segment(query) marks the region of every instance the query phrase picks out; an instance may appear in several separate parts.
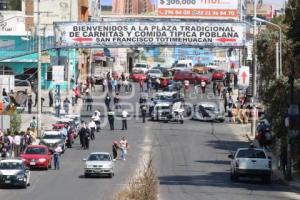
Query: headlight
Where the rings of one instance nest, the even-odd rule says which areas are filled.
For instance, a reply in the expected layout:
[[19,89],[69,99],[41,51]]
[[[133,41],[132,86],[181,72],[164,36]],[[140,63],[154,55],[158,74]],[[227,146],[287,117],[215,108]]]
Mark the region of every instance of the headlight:
[[16,174],[16,178],[19,179],[23,179],[24,178],[24,174],[21,172],[20,172]]
[[92,168],[92,165],[90,165],[86,164],[85,167],[86,168]]
[[3,175],[1,171],[0,170],[0,175]]
[[47,160],[45,158],[41,158],[37,160],[40,162],[45,162]]
[[22,158],[22,161],[24,162],[28,161],[24,158]]

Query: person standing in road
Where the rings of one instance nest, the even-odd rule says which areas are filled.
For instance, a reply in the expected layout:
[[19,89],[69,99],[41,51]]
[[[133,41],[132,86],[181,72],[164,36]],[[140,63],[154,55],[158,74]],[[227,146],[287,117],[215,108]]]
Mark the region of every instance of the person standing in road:
[[202,94],[205,94],[206,84],[207,83],[203,80],[202,79],[200,84],[201,86]]
[[18,132],[17,133],[16,132],[13,140],[14,144],[13,142],[14,146],[14,157],[16,158],[20,156],[21,141],[22,137],[20,136]]
[[129,89],[128,90],[129,84],[127,78],[123,81],[124,90],[126,94],[128,93]]
[[120,145],[119,144],[121,151],[121,156],[122,160],[126,160],[127,150],[129,146],[128,145],[127,139],[124,137],[123,136],[119,143]]
[[100,111],[98,108],[94,113],[92,117],[92,118],[96,125],[96,131],[99,132],[101,128],[100,125],[100,114],[101,116]]
[[113,100],[114,100],[115,109],[118,111],[118,109],[122,106],[119,105],[120,99],[119,93],[116,93]]
[[78,133],[80,140],[81,148],[84,149],[86,148],[86,144],[85,137],[87,130],[87,128],[84,121],[81,122],[81,127]]
[[127,130],[127,122],[128,112],[124,109],[122,112],[122,130]]
[[213,81],[213,93],[215,97],[216,95],[216,88],[217,86],[216,81]]
[[60,168],[60,158],[62,151],[62,150],[61,146],[57,144],[55,148],[54,149],[53,158],[54,164],[54,168],[55,170],[59,170]]
[[63,103],[64,111],[65,109],[65,114],[69,114],[69,108],[70,102],[68,98],[66,97]]
[[56,116],[59,117],[60,117],[61,102],[61,100],[59,96],[55,96],[55,106]]
[[91,136],[91,132],[86,123],[85,127],[86,126],[84,138],[85,148],[83,149],[89,149],[89,141]]
[[118,155],[118,152],[119,146],[117,141],[114,141],[112,147],[113,156],[113,160],[115,161]]
[[92,118],[90,122],[89,122],[90,136],[91,140],[94,140],[95,138],[96,124]]
[[220,96],[222,88],[220,81],[217,85],[217,88],[218,96]]
[[141,112],[142,115],[142,119],[143,123],[146,123],[146,118],[147,110],[147,106],[145,105],[143,105],[141,109],[142,114]]
[[140,92],[143,92],[144,90],[144,80],[142,79],[139,80]]
[[92,106],[93,100],[91,95],[89,94],[91,93],[87,93],[86,101],[87,105],[86,110],[88,111],[92,111]]
[[31,114],[32,112],[32,106],[33,102],[32,97],[30,94],[27,102],[28,109],[28,113]]
[[110,108],[111,97],[107,94],[105,98],[105,104],[108,111]]
[[109,110],[108,114],[107,112],[108,116],[108,119],[110,127],[110,130],[114,130],[114,117],[115,113],[111,110]]

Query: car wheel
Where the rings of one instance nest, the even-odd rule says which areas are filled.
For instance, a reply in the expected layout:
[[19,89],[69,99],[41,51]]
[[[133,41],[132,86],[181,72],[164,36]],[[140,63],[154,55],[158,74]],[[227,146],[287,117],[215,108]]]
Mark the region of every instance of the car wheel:
[[238,181],[238,175],[234,174],[235,173],[230,173],[230,177],[231,181],[235,182]]
[[263,177],[262,180],[264,183],[269,184],[271,183],[271,175],[267,175]]
[[85,178],[89,178],[90,176],[90,174],[86,173],[84,174]]

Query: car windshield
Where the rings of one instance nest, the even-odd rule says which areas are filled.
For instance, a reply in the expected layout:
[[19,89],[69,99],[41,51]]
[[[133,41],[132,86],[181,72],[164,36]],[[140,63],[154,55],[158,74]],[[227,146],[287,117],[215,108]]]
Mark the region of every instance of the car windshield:
[[37,147],[30,147],[25,150],[25,154],[40,154],[38,155],[45,154],[46,153],[46,149],[45,148]]
[[88,159],[88,161],[110,161],[111,159],[111,157],[107,154],[91,154]]
[[215,112],[216,111],[217,111],[216,107],[210,106],[204,106],[205,109],[211,111]]
[[252,149],[248,149],[246,150],[240,150],[237,155],[237,158],[262,158],[262,159],[266,158],[266,157],[265,153],[261,150]]
[[185,68],[186,66],[186,64],[176,64],[175,67],[181,68]]
[[150,70],[149,73],[155,73],[160,74],[162,72],[159,70]]
[[168,95],[157,95],[155,98],[155,100],[164,101],[169,101],[173,100],[173,97]]
[[135,68],[146,68],[147,67],[146,64],[137,64],[136,63]]
[[43,137],[43,139],[62,139],[63,137],[63,135],[59,134],[45,134]]
[[19,162],[3,162],[1,163],[0,164],[0,170],[17,170],[22,169],[22,164]]

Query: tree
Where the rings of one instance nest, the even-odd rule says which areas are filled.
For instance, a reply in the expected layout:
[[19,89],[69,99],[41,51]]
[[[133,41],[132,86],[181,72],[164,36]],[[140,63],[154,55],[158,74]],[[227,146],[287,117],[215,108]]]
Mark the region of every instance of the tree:
[[19,132],[21,128],[22,118],[21,120],[21,115],[15,111],[11,116],[10,127],[11,125],[11,131],[14,135],[17,132]]

